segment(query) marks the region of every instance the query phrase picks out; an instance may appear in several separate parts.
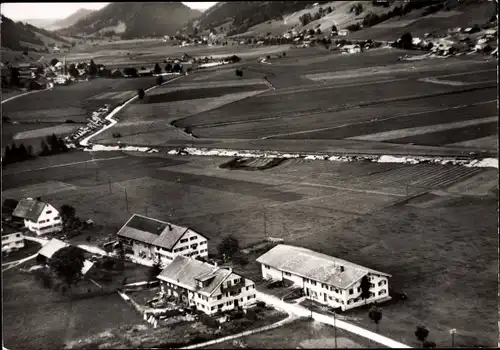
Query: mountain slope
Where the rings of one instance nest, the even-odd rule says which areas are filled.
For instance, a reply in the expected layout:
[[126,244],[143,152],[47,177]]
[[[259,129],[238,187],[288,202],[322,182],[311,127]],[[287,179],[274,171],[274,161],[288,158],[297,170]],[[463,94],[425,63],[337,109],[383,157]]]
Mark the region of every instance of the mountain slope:
[[19,21],[21,22],[32,25],[39,28],[46,29],[50,29],[51,25],[57,21],[59,20],[57,19],[51,18],[53,19],[23,19]]
[[1,47],[17,51],[45,51],[48,46],[69,44],[68,40],[65,39],[52,32],[39,28],[29,24],[25,24],[21,22],[15,22],[8,18],[2,15],[1,18]]
[[93,10],[87,9],[83,9],[83,8],[78,10],[74,13],[67,17],[66,18],[55,21],[48,26],[43,28],[46,28],[44,29],[55,30],[69,27],[75,24],[80,20],[84,19],[85,18],[89,15],[95,11]]
[[112,3],[100,10],[93,12],[70,27],[62,29],[58,32],[68,36],[75,36],[85,35],[89,36],[106,35],[113,35],[117,34],[126,39],[154,36],[173,35],[190,20],[200,15],[200,11],[193,10],[181,3],[141,3],[137,2],[127,3],[117,3]]
[[284,15],[298,11],[317,3],[320,5],[328,1],[233,1],[229,2],[220,2],[206,10],[202,15],[189,23],[186,30],[190,32],[195,26],[200,31],[215,28],[227,23],[229,27],[226,31],[230,34],[242,33],[251,26],[274,19],[281,19]]

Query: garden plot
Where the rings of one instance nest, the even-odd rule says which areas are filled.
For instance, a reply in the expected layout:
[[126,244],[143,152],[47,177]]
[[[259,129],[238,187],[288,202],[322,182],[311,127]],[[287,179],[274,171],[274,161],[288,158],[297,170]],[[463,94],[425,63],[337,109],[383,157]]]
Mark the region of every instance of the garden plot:
[[32,130],[20,132],[14,135],[13,140],[21,140],[33,138],[42,138],[53,134],[57,135],[61,135],[70,134],[81,126],[81,124],[66,123],[68,124],[61,124],[53,126]]
[[137,92],[135,91],[114,91],[110,92],[104,92],[93,96],[88,99],[95,100],[121,100],[125,101],[131,98],[137,94]]
[[[260,85],[264,83],[263,79],[249,79],[247,80],[240,80],[218,81],[214,83],[209,86],[207,84],[203,83],[186,82],[183,80],[176,81],[171,84],[167,84],[157,88],[148,93],[148,96],[153,97],[151,96],[162,95],[168,93],[187,90],[204,89],[208,90],[214,88],[230,88],[235,87],[254,86]],[[267,86],[264,87],[267,89]]]

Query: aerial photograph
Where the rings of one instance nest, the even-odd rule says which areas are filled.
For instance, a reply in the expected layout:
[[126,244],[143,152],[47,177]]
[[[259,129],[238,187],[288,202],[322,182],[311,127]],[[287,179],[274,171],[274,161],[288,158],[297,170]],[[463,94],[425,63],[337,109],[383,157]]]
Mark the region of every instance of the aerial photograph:
[[492,348],[500,346],[499,269],[498,75],[498,0],[362,0],[350,1],[111,2],[1,3],[0,61],[1,76],[2,350],[109,349],[276,349],[359,348]]

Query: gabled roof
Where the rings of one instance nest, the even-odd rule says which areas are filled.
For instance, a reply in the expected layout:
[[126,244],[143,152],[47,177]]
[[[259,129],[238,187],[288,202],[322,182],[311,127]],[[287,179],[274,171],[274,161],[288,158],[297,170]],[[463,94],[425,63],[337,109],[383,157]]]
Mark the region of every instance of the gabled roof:
[[53,238],[42,247],[38,252],[38,254],[43,256],[49,259],[51,259],[54,253],[61,249],[66,247],[70,245],[69,244],[55,238]]
[[47,203],[33,199],[21,199],[15,209],[12,215],[18,217],[32,221],[37,221],[43,210],[47,204]]
[[[339,288],[343,289],[347,288],[369,273],[390,277],[391,275],[364,267],[344,260],[339,259],[307,249],[288,245],[280,244],[270,250],[258,258],[257,262],[267,265],[282,271],[291,273]],[[338,269],[342,266],[345,271]]]
[[[189,257],[178,256],[156,277],[160,280],[174,284],[190,290],[209,295],[213,294],[223,281],[232,274],[231,270],[215,266]],[[197,280],[210,280],[211,277],[212,279],[205,287],[201,288],[197,286]]]
[[1,235],[3,236],[22,232],[22,230],[10,225],[7,223],[2,222],[1,231]]
[[189,231],[194,232],[188,228],[151,218],[146,217],[135,213],[120,230],[117,234],[119,236],[136,240],[149,244],[168,249],[172,249],[179,240]]

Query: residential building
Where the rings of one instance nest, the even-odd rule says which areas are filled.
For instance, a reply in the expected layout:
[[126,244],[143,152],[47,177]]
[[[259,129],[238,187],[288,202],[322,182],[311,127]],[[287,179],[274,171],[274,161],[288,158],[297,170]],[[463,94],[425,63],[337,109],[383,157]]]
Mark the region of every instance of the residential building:
[[342,29],[338,31],[338,36],[345,36],[349,35],[349,30],[345,29]]
[[190,257],[178,256],[160,274],[158,278],[160,281],[162,291],[168,295],[178,298],[179,302],[189,307],[196,307],[196,309],[210,315],[223,311],[233,310],[239,307],[244,308],[250,307],[256,303],[256,292],[254,282],[239,275],[234,272],[229,268],[220,267],[203,262]]
[[[379,302],[390,300],[388,282],[389,274],[370,269],[344,260],[339,259],[304,248],[280,244],[270,250],[256,260],[261,264],[263,278],[267,280],[274,280],[279,281],[286,280],[303,289],[306,297],[331,307],[347,310],[369,303]],[[361,298],[361,281],[366,276],[370,283],[370,297],[365,300]]]
[[124,246],[126,252],[132,254],[136,257],[152,261],[159,261],[165,266],[169,264],[174,260],[176,256],[204,257],[208,257],[208,239],[204,236],[191,229],[170,223],[136,214],[134,214],[117,233],[120,241]]
[[24,247],[24,235],[20,230],[5,223],[2,223],[1,231],[2,239],[2,253],[9,253],[15,251]]
[[149,69],[140,69],[142,70],[138,70],[138,73],[137,71],[138,76],[142,77],[143,76],[151,76],[153,75],[153,71]]
[[37,199],[27,198],[21,200],[16,207],[12,215],[16,217],[24,219],[24,226],[38,235],[41,235],[49,233],[62,231],[63,228],[62,221],[59,211],[50,204]]

